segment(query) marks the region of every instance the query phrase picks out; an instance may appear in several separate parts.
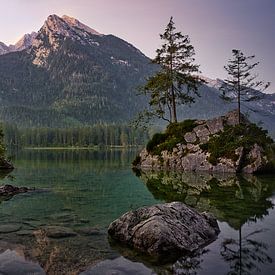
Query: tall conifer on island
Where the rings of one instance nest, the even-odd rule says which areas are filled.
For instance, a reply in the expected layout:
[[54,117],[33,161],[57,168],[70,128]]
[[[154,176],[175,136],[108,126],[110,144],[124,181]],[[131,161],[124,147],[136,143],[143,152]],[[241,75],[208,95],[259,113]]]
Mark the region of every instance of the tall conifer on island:
[[227,65],[224,67],[228,74],[228,78],[224,80],[224,81],[220,88],[222,92],[222,98],[227,101],[237,101],[238,107],[237,106],[238,114],[238,121],[240,125],[242,119],[240,118],[241,110],[241,102],[246,102],[258,100],[263,98],[264,94],[262,92],[270,86],[270,82],[266,83],[257,80],[258,74],[253,73],[253,69],[260,63],[258,62],[253,63],[254,55],[250,56],[245,56],[242,51],[233,48],[232,53],[232,59],[229,60]]
[[163,34],[160,34],[160,37],[163,42],[161,48],[156,50],[157,56],[151,61],[160,66],[160,70],[154,75],[148,78],[146,84],[141,88],[141,92],[149,97],[149,108],[139,115],[138,121],[151,119],[152,118],[160,118],[170,123],[177,122],[177,105],[194,103],[195,99],[194,96],[197,95],[198,85],[203,81],[198,77],[199,70],[199,66],[194,63],[195,59],[194,58],[195,53],[194,48],[190,43],[190,39],[188,35],[184,35],[180,32],[176,31],[175,25],[172,16]]

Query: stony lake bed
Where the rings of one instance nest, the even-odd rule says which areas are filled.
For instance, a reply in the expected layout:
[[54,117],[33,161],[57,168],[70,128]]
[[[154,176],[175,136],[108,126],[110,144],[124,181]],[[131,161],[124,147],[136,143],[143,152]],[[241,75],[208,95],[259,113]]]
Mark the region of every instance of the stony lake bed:
[[[33,191],[16,195],[9,200],[1,201],[0,206],[0,273],[9,274],[27,274],[31,272],[38,274],[107,274],[114,272],[118,274],[266,274],[275,274],[275,221],[275,212],[273,208],[275,200],[275,175],[254,176],[215,175],[167,172],[150,172],[134,174],[131,168],[131,163],[137,151],[116,150],[108,151],[67,150],[55,151],[26,150],[14,155],[15,170],[10,174],[2,176],[1,185],[6,184],[36,188]],[[216,217],[221,231],[217,239],[206,247],[169,263],[157,262],[145,255],[112,242],[108,237],[107,230],[110,223],[127,211],[150,205],[174,201],[182,201],[200,212],[207,211]]]

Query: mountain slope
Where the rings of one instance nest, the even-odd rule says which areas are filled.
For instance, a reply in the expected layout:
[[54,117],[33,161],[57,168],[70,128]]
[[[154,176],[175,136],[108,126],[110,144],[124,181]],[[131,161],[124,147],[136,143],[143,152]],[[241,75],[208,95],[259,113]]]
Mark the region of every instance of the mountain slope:
[[150,64],[150,60],[137,49],[130,44],[112,35],[103,35],[77,21],[67,17],[61,18],[52,14],[39,31],[30,48],[22,51],[7,54],[0,57],[0,72],[1,76],[0,83],[0,116],[4,121],[15,122],[21,127],[44,126],[58,127],[84,125],[92,123],[126,121],[133,117],[141,108],[143,104],[142,98],[136,97],[136,87],[143,83],[145,77],[154,70],[154,66]]

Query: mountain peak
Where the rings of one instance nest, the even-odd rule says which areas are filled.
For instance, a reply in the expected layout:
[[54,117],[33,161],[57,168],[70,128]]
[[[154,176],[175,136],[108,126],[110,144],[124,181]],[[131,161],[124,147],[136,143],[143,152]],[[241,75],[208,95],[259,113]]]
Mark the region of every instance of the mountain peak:
[[72,17],[65,15],[63,15],[62,18],[67,24],[74,28],[78,28],[86,31],[90,33],[90,34],[97,35],[103,35],[101,34],[95,30],[82,23],[78,20]]
[[95,42],[95,36],[103,36],[103,35],[72,17],[65,15],[60,17],[55,14],[51,14],[53,15],[49,15],[43,26],[42,26],[32,44],[32,50],[34,54],[34,58],[33,63],[37,65],[42,66],[46,64],[46,60],[50,53],[58,49],[64,40],[69,39],[77,42],[83,45],[94,45],[99,46],[98,42]]
[[64,35],[65,36],[69,36],[70,34],[69,32],[70,28],[66,22],[61,18],[58,16],[54,14],[53,15],[49,15],[44,23],[44,24],[40,30],[39,29],[39,33],[40,33],[44,31],[47,35],[51,33],[55,33]]
[[72,17],[65,15],[64,14],[61,18],[55,14],[51,14],[53,15],[49,15],[42,28],[47,29],[50,31],[55,32],[58,34],[61,34],[65,36],[71,36],[73,32],[78,34],[82,32],[86,32],[93,35],[102,35],[102,34],[82,23],[78,20]]
[[[38,33],[34,32],[29,34],[25,34],[15,45],[8,46],[1,42],[0,43],[0,55],[16,51],[21,51],[32,46],[37,49],[43,47],[43,39],[47,36],[49,44],[55,49],[58,48],[58,41],[63,38],[71,38],[72,40],[76,40],[83,44],[95,44],[91,35],[104,36],[95,30],[84,24],[75,18],[65,15],[61,17],[55,14],[51,14],[53,15],[49,15],[41,28]],[[43,56],[47,56],[50,50],[43,48]],[[42,62],[38,61],[34,62],[38,64]]]

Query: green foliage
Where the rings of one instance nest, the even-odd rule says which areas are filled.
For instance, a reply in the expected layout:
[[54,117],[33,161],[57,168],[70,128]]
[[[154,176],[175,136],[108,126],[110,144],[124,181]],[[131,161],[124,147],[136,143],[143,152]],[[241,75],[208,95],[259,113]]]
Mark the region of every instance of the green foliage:
[[160,37],[163,42],[162,47],[156,50],[157,54],[152,63],[159,64],[159,71],[147,79],[146,84],[141,89],[142,92],[149,97],[149,108],[144,113],[150,118],[159,118],[170,122],[177,122],[177,105],[194,103],[194,96],[199,94],[197,92],[199,84],[202,82],[196,74],[199,72],[199,66],[194,64],[194,58],[195,52],[193,47],[190,42],[189,36],[176,31],[176,28],[172,16],[164,32]]
[[157,146],[153,152],[157,155],[160,155],[162,151],[166,150],[170,152],[172,152],[173,148],[179,143],[183,142],[183,139],[178,137],[170,136],[170,137],[158,146]]
[[152,138],[147,144],[146,148],[148,152],[154,155],[161,155],[162,151],[166,150],[170,152],[175,148],[178,143],[186,143],[184,139],[185,132],[186,133],[192,131],[195,126],[196,128],[196,125],[195,120],[185,120],[185,121],[177,123],[173,123],[169,124],[165,132],[166,133],[159,133],[155,134]]
[[223,132],[220,132],[219,135],[211,137],[207,143],[199,145],[201,149],[210,153],[208,161],[214,165],[218,163],[218,158],[225,157],[236,161],[238,156],[235,154],[235,150],[240,147],[243,147],[245,151],[249,151],[253,146],[256,143],[264,148],[273,143],[273,140],[268,136],[266,131],[259,127],[255,124],[244,125],[240,125],[232,126],[226,126]]
[[166,130],[166,134],[169,136],[172,136],[182,138],[183,135],[188,132],[191,132],[196,126],[195,120],[188,119],[181,122],[173,123],[169,124]]
[[153,151],[155,147],[164,142],[165,142],[167,137],[165,133],[157,133],[155,134],[154,134],[151,140],[147,143],[146,148],[148,152],[152,152]]
[[253,69],[260,63],[258,62],[253,63],[255,56],[245,56],[241,50],[233,49],[232,52],[232,59],[228,61],[228,64],[224,67],[228,74],[228,78],[224,80],[224,81],[220,88],[222,92],[222,98],[227,101],[235,101],[238,103],[238,107],[239,125],[241,122],[241,102],[248,102],[262,99],[265,95],[261,92],[265,90],[269,87],[270,83],[265,83],[262,81],[257,80],[258,75],[253,72]]
[[0,130],[0,158],[4,157],[6,152],[6,149],[4,143],[4,136],[2,128]]
[[139,165],[141,160],[141,158],[138,154],[134,160],[133,159],[132,165],[135,166]]
[[4,157],[5,157],[6,152],[6,148],[4,144],[4,138],[3,127],[4,126],[0,125],[0,162],[2,162]]

